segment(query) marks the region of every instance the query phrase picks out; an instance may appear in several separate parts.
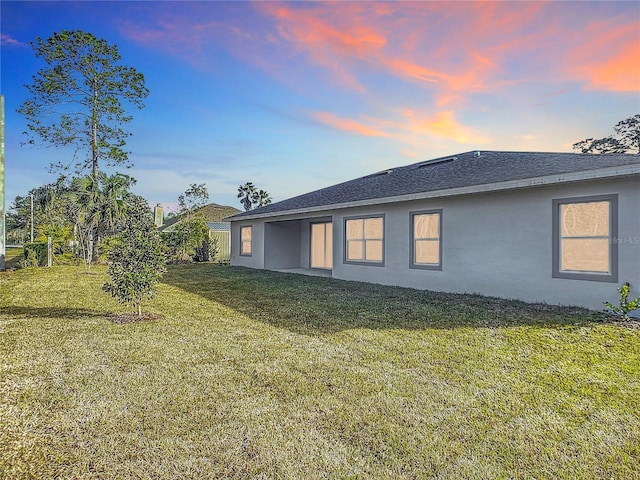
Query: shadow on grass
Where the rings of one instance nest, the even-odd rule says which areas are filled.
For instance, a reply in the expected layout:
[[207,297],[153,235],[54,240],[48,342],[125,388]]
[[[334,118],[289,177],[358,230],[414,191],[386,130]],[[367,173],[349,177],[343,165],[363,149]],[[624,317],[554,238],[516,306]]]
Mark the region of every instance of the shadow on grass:
[[8,270],[12,270],[16,269],[21,268],[21,263],[23,259],[23,253],[22,248],[16,248],[12,247],[6,249],[5,260],[5,268]]
[[584,309],[552,306],[544,304],[527,304],[523,302],[476,295],[442,293],[309,276],[235,267],[204,265],[171,266],[162,278],[164,283],[229,307],[253,319],[304,334],[325,334],[353,328],[386,329],[466,328],[535,325],[550,327],[571,327],[588,325],[602,320],[602,316]]
[[0,317],[21,318],[45,318],[56,319],[75,320],[83,318],[96,318],[98,317],[105,318],[108,314],[104,312],[99,312],[92,310],[81,308],[34,307],[14,306],[5,306],[0,311]]

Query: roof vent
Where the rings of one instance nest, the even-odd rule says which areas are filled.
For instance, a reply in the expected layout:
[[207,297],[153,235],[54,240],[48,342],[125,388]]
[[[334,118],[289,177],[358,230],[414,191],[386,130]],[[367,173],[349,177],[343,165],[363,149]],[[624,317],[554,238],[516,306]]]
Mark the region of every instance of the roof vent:
[[481,156],[481,152],[479,151],[475,151],[473,155],[475,156],[473,157],[477,157],[476,158]]
[[374,173],[364,177],[362,178],[371,178],[390,174],[394,171],[392,169],[389,169]]
[[447,163],[457,160],[457,157],[451,157],[447,158],[442,158],[423,162],[417,165],[417,168],[420,168],[433,165]]

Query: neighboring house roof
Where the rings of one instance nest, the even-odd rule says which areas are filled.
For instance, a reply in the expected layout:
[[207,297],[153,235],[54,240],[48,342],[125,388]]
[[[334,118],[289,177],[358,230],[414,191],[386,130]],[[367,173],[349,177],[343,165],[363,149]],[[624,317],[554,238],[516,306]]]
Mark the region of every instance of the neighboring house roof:
[[[209,230],[214,231],[231,231],[231,226],[230,222],[205,222],[205,223]],[[175,230],[176,226],[179,222],[175,222],[170,225],[164,225],[159,230],[162,232],[171,232]]]
[[592,154],[524,152],[472,151],[386,170],[352,180],[229,217],[230,221],[325,210],[329,208],[344,208],[352,206],[444,196],[566,182],[597,178],[640,174],[640,154]]
[[[225,206],[212,203],[202,207],[202,208],[196,211],[202,213],[205,219],[205,222],[220,222],[225,223],[222,219],[240,212],[240,210],[231,206]],[[157,230],[161,231],[172,231],[176,223],[180,220],[181,216],[177,216],[169,219]]]
[[230,231],[230,222],[205,222],[209,229],[215,231]]

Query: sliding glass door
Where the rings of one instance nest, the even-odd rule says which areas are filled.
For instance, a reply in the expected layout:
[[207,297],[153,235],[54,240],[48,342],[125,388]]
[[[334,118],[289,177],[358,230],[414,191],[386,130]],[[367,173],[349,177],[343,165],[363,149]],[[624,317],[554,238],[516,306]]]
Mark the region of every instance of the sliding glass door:
[[311,223],[311,244],[310,267],[312,268],[327,269],[332,269],[333,250],[332,231],[332,223],[328,222],[329,223]]

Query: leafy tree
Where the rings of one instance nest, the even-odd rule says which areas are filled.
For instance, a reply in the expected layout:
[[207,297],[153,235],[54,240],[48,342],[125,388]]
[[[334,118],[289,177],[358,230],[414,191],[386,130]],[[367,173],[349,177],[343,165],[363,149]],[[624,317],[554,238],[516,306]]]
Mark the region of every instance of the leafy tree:
[[244,185],[239,185],[237,198],[238,197],[245,210],[248,211],[257,206],[265,206],[270,204],[272,200],[267,191],[256,189],[252,182],[248,182]]
[[142,300],[151,298],[155,295],[157,283],[165,270],[165,257],[162,243],[154,225],[152,212],[144,198],[128,194],[127,199],[126,220],[123,224],[123,228],[118,237],[119,241],[110,249],[108,256],[109,267],[107,271],[110,278],[103,286],[103,290],[110,294],[124,304],[132,305],[138,316],[142,316],[141,304]]
[[135,181],[132,177],[122,174],[115,174],[110,176],[103,172],[99,172],[97,179],[91,176],[69,178],[62,176],[54,183],[33,190],[37,230],[44,226],[71,229],[75,242],[80,249],[86,266],[96,260],[99,246],[104,238],[115,234],[124,224],[125,205],[124,200]]
[[38,227],[38,235],[35,239],[36,242],[46,243],[49,237],[52,239],[53,254],[63,254],[69,251],[69,245],[73,238],[73,230],[71,226],[61,226],[54,224],[45,224]]
[[67,213],[69,208],[69,199],[65,197],[65,187],[66,177],[60,176],[55,182],[38,187],[30,192],[34,197],[34,208],[36,229],[45,224],[52,224],[61,227],[65,227],[72,224],[69,220]]
[[97,180],[91,176],[69,178],[61,175],[56,182],[32,189],[26,196],[18,196],[13,203],[11,210],[7,215],[8,237],[23,243],[29,238],[31,225],[31,198],[33,194],[34,212],[34,230],[45,237],[50,236],[60,244],[59,252],[63,245],[71,243],[71,239],[80,249],[86,266],[97,259],[103,240],[121,230],[125,222],[125,199],[135,181],[132,177],[119,173],[110,176],[103,172],[99,172]]
[[[110,45],[104,40],[79,30],[64,30],[45,40],[39,37],[32,44],[36,57],[46,61],[47,67],[36,72],[31,85],[25,85],[32,97],[19,106],[18,112],[28,121],[27,144],[34,144],[37,137],[45,144],[57,147],[75,147],[73,161],[78,172],[91,168],[93,178],[97,181],[100,163],[104,161],[108,167],[128,163],[128,153],[124,149],[129,134],[121,126],[133,120],[122,105],[123,100],[141,109],[149,92],[144,83],[144,76],[132,67],[120,65],[121,56],[116,45]],[[58,164],[53,167],[66,169],[71,166]]]
[[617,123],[614,128],[615,133],[613,135],[599,139],[589,138],[573,144],[573,149],[585,153],[597,153],[601,154],[608,153],[640,153],[640,114],[635,115]]
[[31,197],[33,197],[33,215],[34,231],[38,230],[43,224],[56,225],[61,228],[71,225],[66,216],[65,202],[56,194],[65,177],[61,177],[57,182],[40,186],[31,190],[24,196],[16,196],[6,215],[6,228],[8,238],[17,243],[23,243],[29,239],[32,221],[31,210]]
[[113,234],[121,228],[126,220],[126,204],[125,199],[129,194],[129,188],[137,182],[133,177],[119,173],[109,176],[100,171],[99,177],[98,194],[94,202],[92,216],[96,227],[98,239],[103,238],[108,235]]
[[30,209],[30,199],[28,195],[26,196],[16,196],[13,202],[9,207],[6,214],[6,235],[9,242],[22,243],[30,237],[28,231],[30,227],[31,216]]
[[182,194],[178,198],[179,211],[178,212],[179,220],[175,225],[173,231],[163,235],[172,259],[182,262],[191,261],[194,256],[203,261],[209,260],[205,254],[204,244],[208,239],[208,228],[203,214],[199,211],[207,202],[209,198],[207,188],[204,184],[193,184]]
[[209,198],[209,195],[205,183],[201,184],[191,184],[184,194],[179,195],[178,200],[179,214],[189,214],[206,205]]

